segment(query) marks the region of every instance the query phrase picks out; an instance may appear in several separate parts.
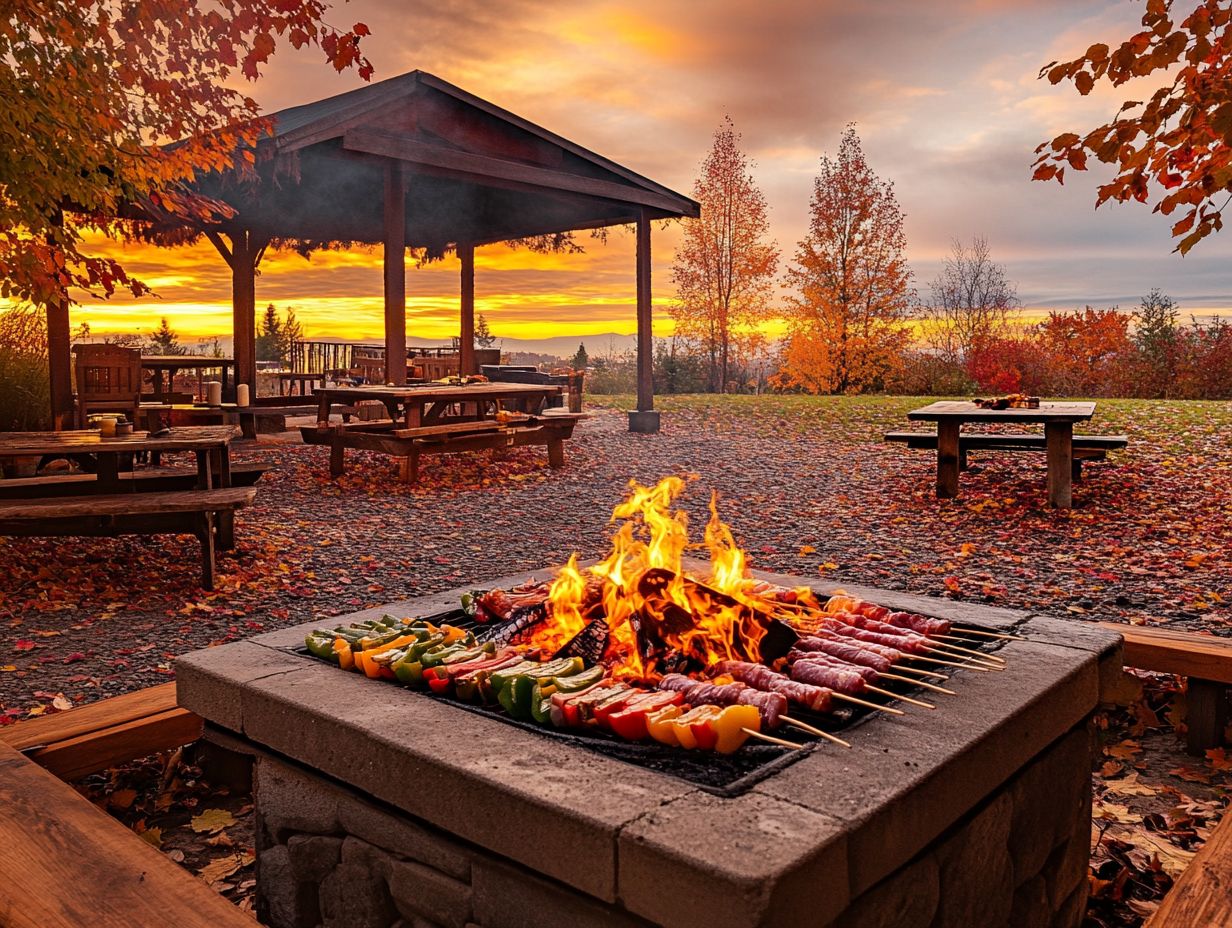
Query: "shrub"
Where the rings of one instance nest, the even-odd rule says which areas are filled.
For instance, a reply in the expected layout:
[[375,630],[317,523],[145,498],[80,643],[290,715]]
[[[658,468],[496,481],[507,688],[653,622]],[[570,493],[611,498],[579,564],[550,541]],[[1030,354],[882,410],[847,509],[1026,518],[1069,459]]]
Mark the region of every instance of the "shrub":
[[21,431],[49,429],[51,425],[46,323],[42,312],[33,308],[19,307],[0,314],[0,431]]

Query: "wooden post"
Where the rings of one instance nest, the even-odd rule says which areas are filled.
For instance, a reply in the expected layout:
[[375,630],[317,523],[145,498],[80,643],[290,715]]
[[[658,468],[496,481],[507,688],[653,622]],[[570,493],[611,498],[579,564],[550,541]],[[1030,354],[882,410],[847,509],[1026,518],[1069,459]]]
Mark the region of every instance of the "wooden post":
[[637,218],[636,233],[637,353],[637,411],[630,413],[630,431],[651,433],[659,431],[659,414],[653,410],[653,360],[650,220],[645,210],[640,210]]
[[244,383],[249,386],[251,398],[255,401],[257,394],[255,349],[256,345],[255,286],[256,268],[264,251],[264,244],[257,241],[249,230],[240,229],[227,233],[230,244],[224,242],[219,232],[211,230],[206,232],[207,237],[227,263],[232,273],[234,384]]
[[71,326],[68,300],[66,296],[46,306],[50,387],[50,401],[52,426],[56,431],[70,427],[75,412],[72,379]]
[[460,374],[465,375],[478,373],[475,361],[474,348],[474,330],[475,324],[474,301],[475,297],[474,256],[475,250],[473,244],[458,243],[457,250],[461,265],[460,300]]
[[1229,717],[1227,688],[1225,684],[1201,679],[1191,675],[1188,679],[1187,708],[1187,749],[1190,754],[1201,756],[1209,749],[1221,745]]
[[385,337],[385,378],[387,383],[402,385],[406,383],[407,367],[405,287],[405,227],[406,221],[405,186],[401,163],[392,159],[386,162],[384,189],[384,233],[383,246]]
[[1049,504],[1059,508],[1072,508],[1072,437],[1073,427],[1071,422],[1046,422],[1045,427]]
[[938,425],[937,469],[936,482],[936,497],[941,498],[953,498],[958,495],[960,446],[960,432],[961,424],[958,420],[940,419]]

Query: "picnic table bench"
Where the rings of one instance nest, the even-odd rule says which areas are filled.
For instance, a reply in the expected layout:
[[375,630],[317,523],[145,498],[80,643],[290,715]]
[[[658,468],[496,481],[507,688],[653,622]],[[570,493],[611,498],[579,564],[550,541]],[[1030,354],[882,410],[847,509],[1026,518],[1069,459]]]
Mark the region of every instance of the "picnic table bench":
[[[59,474],[25,478],[0,479],[0,500],[95,495],[99,493],[100,483],[96,474],[81,473],[77,474]],[[120,472],[117,476],[119,490],[130,490],[134,492],[156,492],[194,489],[199,487],[200,476],[196,469],[167,467]],[[231,486],[252,487],[273,465],[247,462],[230,465]]]
[[1229,721],[1228,697],[1232,682],[1232,639],[1159,627],[1131,626],[1105,621],[1102,626],[1122,634],[1124,665],[1188,677],[1187,709],[1187,739],[1190,752],[1199,755],[1223,742],[1225,729]]
[[[497,383],[476,383],[457,385],[432,383],[422,385],[319,388],[315,391],[320,403],[317,425],[300,427],[304,443],[330,447],[330,472],[333,477],[343,474],[346,449],[374,451],[404,458],[400,475],[409,484],[417,482],[419,458],[425,454],[451,453],[539,444],[547,447],[549,465],[555,469],[564,465],[563,442],[570,438],[583,413],[541,413],[544,403],[561,392],[559,386]],[[381,421],[337,424],[329,422],[330,403],[375,400],[384,404],[391,418]],[[510,414],[501,407],[510,405],[518,412]]]
[[9,928],[144,928],[173,925],[179,928],[255,928],[255,921],[122,824],[100,810],[70,786],[5,743],[0,743],[0,874],[0,923]]
[[110,537],[125,534],[193,534],[198,538],[201,548],[201,585],[208,590],[213,590],[216,569],[215,546],[221,520],[254,501],[256,490],[250,487],[223,488],[172,492],[110,494],[77,498],[46,498],[0,502],[0,535],[27,537],[66,536]]
[[[1019,451],[1047,451],[1046,437],[1038,434],[1004,433],[959,433],[959,470],[968,469],[968,452],[974,450]],[[1128,444],[1128,437],[1124,435],[1072,435],[1072,462],[1071,471],[1073,480],[1081,480],[1083,461],[1105,460],[1109,450],[1124,449]],[[892,443],[901,443],[912,449],[936,450],[938,446],[938,432],[899,431],[886,433],[883,440]]]
[[[1073,429],[1075,423],[1091,420],[1097,405],[1092,402],[1044,402],[1028,407],[990,408],[968,401],[946,401],[935,402],[907,413],[908,420],[935,422],[937,426],[935,447],[937,453],[936,496],[943,499],[957,497],[963,455],[961,429],[965,423],[992,423],[1007,424],[1040,423],[1044,428],[1043,436],[1014,436],[1002,442],[1002,450],[1038,450],[1037,441],[1042,441],[1047,457],[1047,488],[1049,504],[1059,508],[1070,508],[1072,504],[1072,487],[1075,475]],[[917,441],[928,441],[926,436]]]
[[1157,911],[1146,920],[1145,928],[1210,928],[1232,925],[1232,816],[1225,815],[1206,842],[1191,861],[1162,901]]

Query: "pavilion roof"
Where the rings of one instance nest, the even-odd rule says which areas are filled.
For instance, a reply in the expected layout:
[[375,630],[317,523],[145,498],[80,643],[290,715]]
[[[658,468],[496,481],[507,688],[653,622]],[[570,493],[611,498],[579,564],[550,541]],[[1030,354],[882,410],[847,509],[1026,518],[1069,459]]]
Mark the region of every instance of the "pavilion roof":
[[382,241],[384,177],[389,160],[400,162],[406,177],[406,236],[409,245],[439,250],[460,242],[485,243],[630,222],[644,209],[649,218],[698,216],[697,202],[424,71],[413,71],[371,85],[272,114],[273,133],[258,144],[259,183],[238,184],[216,175],[201,180],[199,189],[230,204],[238,214],[218,227],[224,232],[239,226],[267,238],[374,243]]

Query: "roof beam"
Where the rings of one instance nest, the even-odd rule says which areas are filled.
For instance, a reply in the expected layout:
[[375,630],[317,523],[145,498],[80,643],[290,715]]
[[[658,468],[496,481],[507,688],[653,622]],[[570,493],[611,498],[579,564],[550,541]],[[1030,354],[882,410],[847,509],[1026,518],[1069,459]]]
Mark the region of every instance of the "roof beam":
[[697,204],[683,197],[671,197],[638,187],[466,152],[422,142],[409,137],[366,129],[358,128],[346,131],[343,137],[343,147],[348,150],[381,156],[428,167],[441,174],[516,183],[552,190],[560,190],[621,203],[634,204],[667,211],[673,215],[697,216]]

